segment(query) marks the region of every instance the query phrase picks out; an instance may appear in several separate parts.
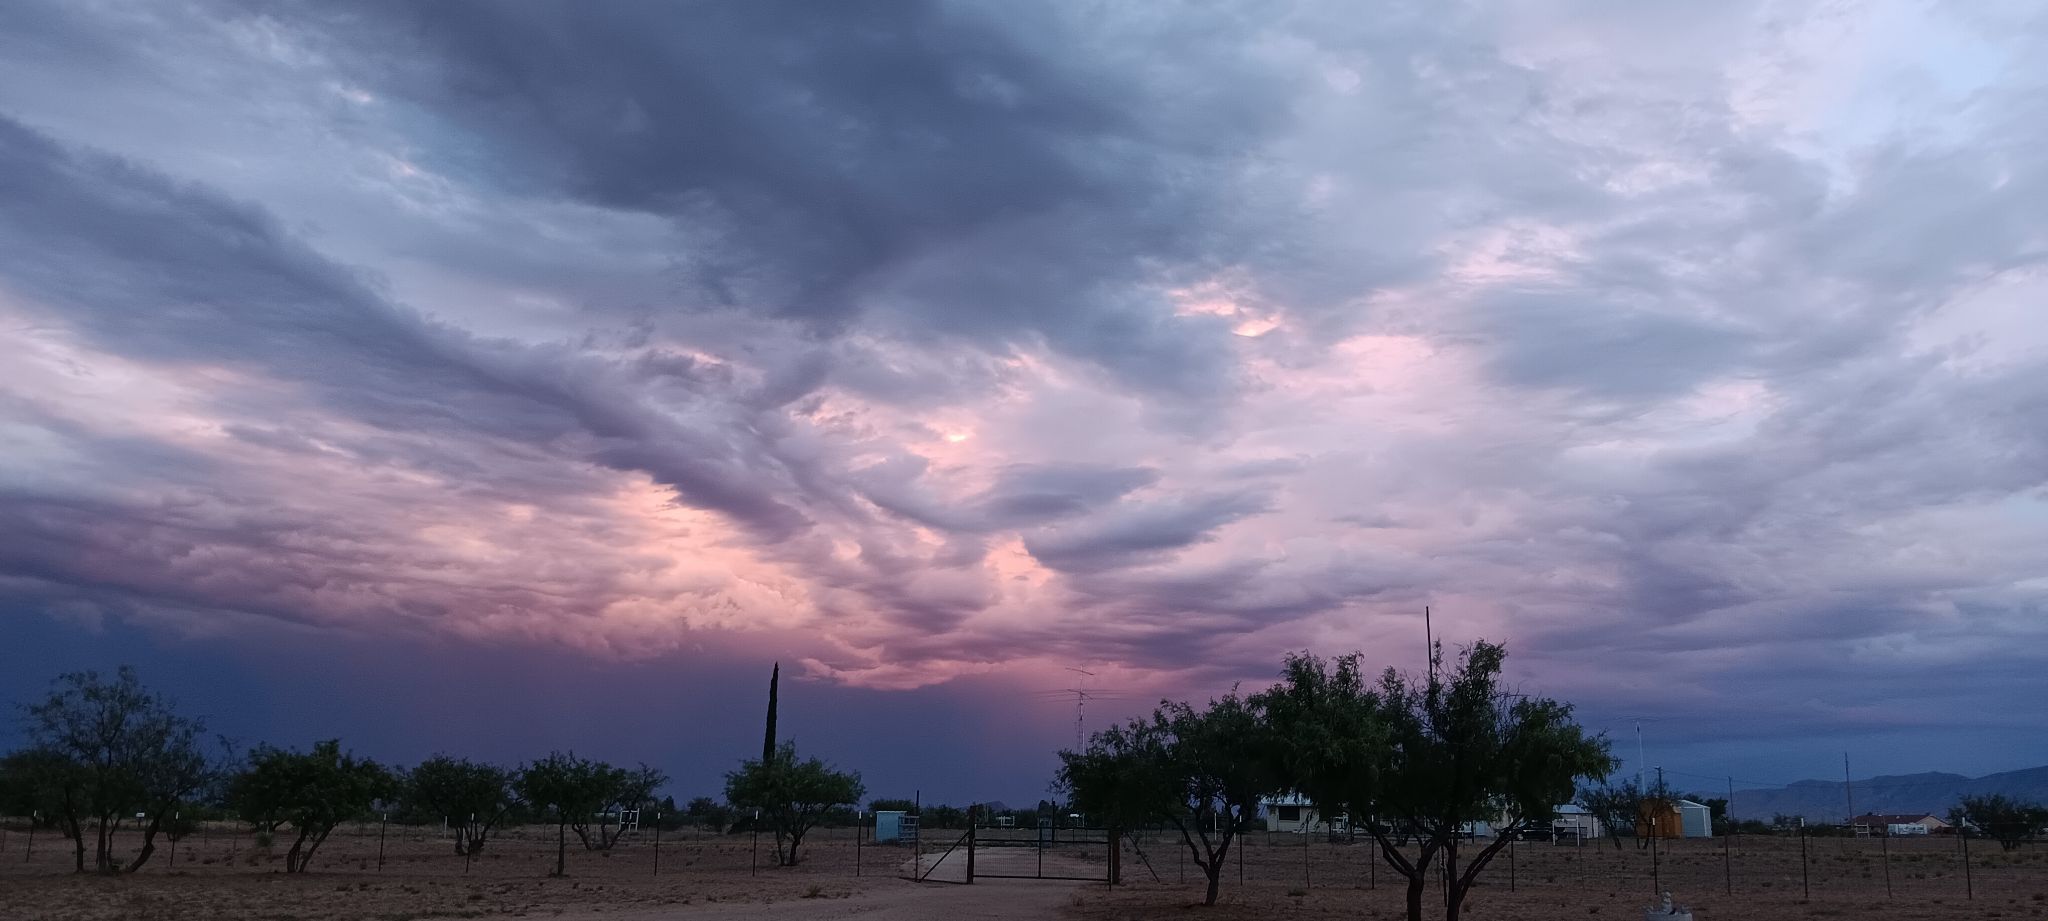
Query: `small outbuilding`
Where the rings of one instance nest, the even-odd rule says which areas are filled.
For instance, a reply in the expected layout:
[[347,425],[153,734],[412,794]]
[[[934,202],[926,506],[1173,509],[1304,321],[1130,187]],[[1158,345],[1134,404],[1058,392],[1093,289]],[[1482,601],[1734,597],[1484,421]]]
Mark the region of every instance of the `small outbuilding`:
[[1712,838],[1713,834],[1711,808],[1704,804],[1682,799],[1676,803],[1681,816],[1682,836],[1688,838]]
[[1269,831],[1308,834],[1324,821],[1307,798],[1294,794],[1264,799],[1260,804]]
[[918,817],[899,810],[874,812],[873,841],[878,844],[914,842],[918,839]]
[[1662,798],[1651,797],[1639,800],[1635,826],[1635,838],[1679,838],[1684,836],[1683,818],[1676,801]]
[[1605,828],[1598,818],[1575,803],[1556,806],[1556,815],[1551,823],[1552,841],[1557,842],[1572,842],[1599,838],[1604,836]]

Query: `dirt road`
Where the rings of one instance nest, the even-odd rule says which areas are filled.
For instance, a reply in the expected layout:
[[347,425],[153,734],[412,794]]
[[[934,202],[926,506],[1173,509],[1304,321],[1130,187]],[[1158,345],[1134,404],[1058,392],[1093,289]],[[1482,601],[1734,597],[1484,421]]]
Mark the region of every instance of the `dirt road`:
[[567,921],[668,921],[753,921],[771,917],[781,921],[836,921],[859,918],[893,921],[996,921],[1000,919],[1047,919],[1057,917],[1072,905],[1077,883],[1063,881],[979,880],[970,885],[892,880],[843,898],[800,899],[769,904],[743,903],[692,906],[641,911],[607,911],[556,916]]

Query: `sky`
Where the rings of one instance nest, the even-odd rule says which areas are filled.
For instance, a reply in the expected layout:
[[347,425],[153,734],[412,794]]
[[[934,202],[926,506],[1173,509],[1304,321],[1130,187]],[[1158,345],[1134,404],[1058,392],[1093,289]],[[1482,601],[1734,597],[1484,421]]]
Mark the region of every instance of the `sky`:
[[1510,684],[1567,701],[1635,767],[1756,784],[1918,769],[1975,774],[2048,763],[2048,344],[2048,10],[2033,2],[1387,2],[117,3],[30,0],[0,9],[0,697],[29,700],[58,672],[129,664],[229,736],[303,746],[323,737],[401,764],[440,750],[514,763],[556,749],[667,768],[679,795],[709,794],[757,741],[769,664],[783,664],[782,728],[803,750],[864,773],[871,795],[1026,802],[1046,794],[1058,748],[1163,696],[1198,699],[1271,681],[1288,651],[1360,652],[1369,666],[1421,669],[1425,610],[1445,642],[1505,641]]

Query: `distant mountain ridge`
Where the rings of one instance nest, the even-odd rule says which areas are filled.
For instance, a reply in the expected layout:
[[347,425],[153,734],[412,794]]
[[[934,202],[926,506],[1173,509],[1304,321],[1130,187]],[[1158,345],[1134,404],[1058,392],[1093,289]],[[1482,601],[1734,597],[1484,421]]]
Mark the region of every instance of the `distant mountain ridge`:
[[[2048,804],[2048,765],[1975,777],[1939,772],[1876,776],[1852,781],[1855,813],[1931,813],[1941,817],[1965,795],[1999,794]],[[1731,813],[1738,819],[1768,819],[1775,815],[1803,816],[1808,823],[1840,823],[1846,820],[1848,805],[1842,780],[1804,780],[1779,788],[1741,789],[1735,790]]]

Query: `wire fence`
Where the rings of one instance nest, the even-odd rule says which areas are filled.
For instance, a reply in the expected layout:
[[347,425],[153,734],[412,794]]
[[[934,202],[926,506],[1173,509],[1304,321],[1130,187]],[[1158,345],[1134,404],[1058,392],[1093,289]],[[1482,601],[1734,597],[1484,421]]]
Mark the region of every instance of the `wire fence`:
[[[1798,902],[1875,904],[1882,902],[2019,904],[2027,915],[2048,908],[2048,849],[2030,845],[2006,852],[1991,840],[1953,836],[1823,837],[1734,835],[1702,839],[1590,839],[1573,843],[1517,841],[1499,853],[1482,879],[1479,894],[1559,905],[1608,901],[1649,904],[1664,890],[1694,904]],[[718,879],[746,887],[762,880],[809,881],[925,875],[958,841],[960,830],[925,829],[921,840],[876,844],[868,828],[824,827],[808,832],[794,867],[778,867],[772,834],[644,827],[605,851],[586,850],[571,832],[559,840],[556,827],[531,825],[500,829],[479,853],[465,858],[442,828],[365,822],[345,823],[321,846],[310,866],[314,876],[450,882],[546,878],[563,848],[568,875],[587,882],[623,883]],[[1322,835],[1255,831],[1243,836],[1224,866],[1223,889],[1232,898],[1274,898],[1332,889],[1399,894],[1403,884],[1379,859],[1377,846],[1365,839],[1340,843]],[[292,840],[289,828],[269,840],[241,823],[205,823],[175,843],[159,835],[156,853],[140,875],[164,874],[195,881],[279,873]],[[1197,897],[1206,880],[1176,830],[1147,829],[1125,836],[1121,845],[1124,886],[1168,890]],[[0,877],[70,874],[74,865],[74,843],[52,829],[30,830],[26,819],[0,820]],[[1066,867],[1105,866],[1108,839],[1080,832],[1059,846]],[[131,856],[143,843],[140,828],[123,827],[113,836],[117,852]],[[1466,861],[1491,841],[1479,838],[1460,849]],[[1442,881],[1433,878],[1426,889],[1437,899]]]

